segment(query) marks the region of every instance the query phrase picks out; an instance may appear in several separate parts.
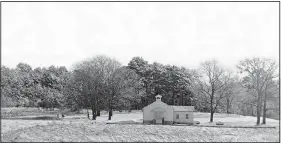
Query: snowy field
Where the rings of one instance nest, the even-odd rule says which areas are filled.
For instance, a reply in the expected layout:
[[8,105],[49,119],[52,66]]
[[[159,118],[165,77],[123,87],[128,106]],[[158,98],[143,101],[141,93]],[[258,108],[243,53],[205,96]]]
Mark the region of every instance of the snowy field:
[[[4,119],[1,120],[1,135],[2,141],[14,141],[18,142],[33,141],[39,141],[37,142],[46,141],[59,142],[82,141],[87,142],[92,141],[96,141],[100,142],[105,141],[146,141],[169,142],[173,141],[208,142],[210,141],[215,142],[237,142],[260,141],[279,142],[279,121],[271,119],[267,119],[267,126],[278,126],[277,128],[223,128],[211,127],[189,126],[152,125],[142,125],[142,111],[132,111],[132,113],[114,112],[114,114],[111,121],[107,121],[109,115],[105,112],[101,112],[101,116],[95,121],[87,119],[85,114],[69,114],[62,120],[36,120]],[[256,117],[235,115],[219,114],[214,114],[214,122],[220,121],[225,123],[226,125],[235,126],[255,126]],[[194,113],[195,117],[194,120],[200,122],[200,125],[210,125],[209,120],[209,113]],[[25,115],[25,117],[32,117],[34,113],[31,115]],[[107,123],[124,123],[122,124],[105,124]],[[139,123],[137,124],[123,124],[126,123]],[[55,114],[50,116],[56,116]]]

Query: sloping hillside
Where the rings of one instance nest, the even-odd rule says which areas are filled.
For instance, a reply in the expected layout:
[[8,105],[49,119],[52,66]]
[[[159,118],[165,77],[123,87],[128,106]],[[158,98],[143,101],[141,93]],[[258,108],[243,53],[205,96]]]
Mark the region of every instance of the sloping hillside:
[[[279,141],[279,128],[222,128],[210,127],[188,126],[153,125],[133,124],[105,124],[108,123],[133,122],[142,123],[142,111],[134,111],[131,113],[123,113],[115,112],[111,121],[106,120],[108,117],[105,111],[96,121],[87,119],[85,114],[68,115],[62,120],[20,120],[2,119],[1,136],[3,141],[54,141],[58,142],[62,141],[66,142],[73,141],[150,141],[164,142],[179,141],[203,142],[216,141],[220,142],[239,141],[243,142],[250,141]],[[256,119],[255,117],[242,116],[238,115],[216,114],[215,115],[214,121],[221,121],[229,125],[243,125],[254,126]],[[200,121],[202,125],[209,125],[209,113],[195,113],[195,120]],[[268,119],[267,124],[271,126],[279,126],[279,120]]]

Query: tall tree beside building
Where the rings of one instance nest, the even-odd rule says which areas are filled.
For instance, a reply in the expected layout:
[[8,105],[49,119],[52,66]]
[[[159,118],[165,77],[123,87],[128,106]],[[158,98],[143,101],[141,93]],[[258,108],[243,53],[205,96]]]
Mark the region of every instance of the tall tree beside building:
[[224,69],[220,67],[217,61],[213,60],[214,61],[207,61],[201,64],[201,69],[202,75],[200,79],[198,80],[198,84],[200,88],[201,93],[205,96],[205,100],[210,106],[210,110],[209,108],[210,114],[210,122],[213,122],[213,116],[217,109],[217,107],[221,105],[223,103],[221,102],[225,95],[226,90],[225,89],[227,88],[225,88],[231,78],[229,73],[224,70]]

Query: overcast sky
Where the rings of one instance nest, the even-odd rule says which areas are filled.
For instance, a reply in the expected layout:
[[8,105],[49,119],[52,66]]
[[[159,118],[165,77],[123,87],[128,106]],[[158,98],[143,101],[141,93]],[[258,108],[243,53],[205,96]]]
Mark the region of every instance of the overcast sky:
[[57,3],[2,3],[2,64],[10,67],[14,67],[20,62],[24,62],[29,64],[33,67],[54,65],[59,66],[63,65],[69,68],[76,62],[101,54],[113,57],[125,65],[135,56],[140,56],[151,63],[155,61],[165,64],[173,64],[187,67],[188,68],[198,68],[200,63],[206,60],[217,59],[221,64],[227,68],[234,68],[238,61],[248,57],[258,56],[275,59],[278,63],[279,55],[279,26],[278,3],[267,3],[263,2],[253,3],[241,2],[229,3],[218,2],[198,3],[191,2],[171,3],[127,3]]

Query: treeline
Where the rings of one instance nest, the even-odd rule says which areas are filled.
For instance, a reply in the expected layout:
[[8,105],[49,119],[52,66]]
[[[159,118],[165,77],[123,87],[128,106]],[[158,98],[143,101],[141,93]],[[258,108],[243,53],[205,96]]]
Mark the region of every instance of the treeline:
[[111,119],[113,110],[140,110],[154,101],[157,94],[161,94],[164,102],[172,106],[178,98],[181,102],[177,105],[190,105],[195,106],[196,111],[205,112],[211,112],[210,121],[213,122],[213,113],[220,112],[257,116],[257,124],[260,124],[260,117],[263,116],[263,123],[266,124],[265,117],[278,117],[279,111],[279,90],[278,65],[271,59],[254,58],[241,61],[237,64],[238,73],[232,73],[226,69],[222,68],[217,61],[207,61],[201,64],[200,69],[189,69],[172,65],[164,65],[156,62],[149,63],[140,57],[135,57],[125,66],[116,60],[106,56],[96,56],[96,57],[76,63],[71,71],[62,66],[60,67],[51,66],[47,68],[38,67],[33,70],[30,65],[24,63],[20,63],[14,68],[9,68],[1,65],[1,107],[40,107],[51,110],[55,108],[64,109],[69,109],[73,111],[78,111],[82,109],[90,109],[94,121],[100,114],[100,110],[107,110],[109,115],[109,120]]

